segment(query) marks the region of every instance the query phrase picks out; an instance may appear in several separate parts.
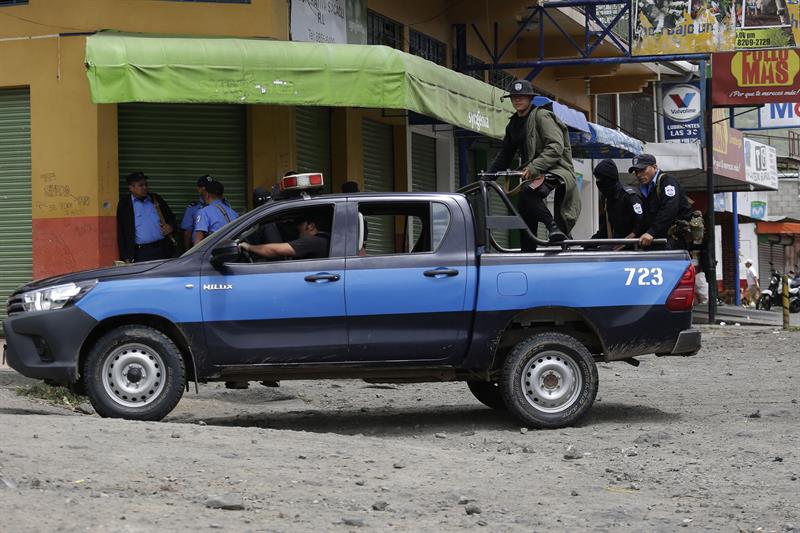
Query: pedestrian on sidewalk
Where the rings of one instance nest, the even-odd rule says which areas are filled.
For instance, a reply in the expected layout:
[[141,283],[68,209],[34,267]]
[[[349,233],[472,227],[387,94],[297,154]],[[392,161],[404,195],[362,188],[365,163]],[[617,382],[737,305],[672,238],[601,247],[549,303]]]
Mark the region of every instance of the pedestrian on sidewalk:
[[755,307],[761,291],[758,275],[753,266],[751,259],[746,259],[745,264],[746,269],[747,299],[748,300],[746,306]]

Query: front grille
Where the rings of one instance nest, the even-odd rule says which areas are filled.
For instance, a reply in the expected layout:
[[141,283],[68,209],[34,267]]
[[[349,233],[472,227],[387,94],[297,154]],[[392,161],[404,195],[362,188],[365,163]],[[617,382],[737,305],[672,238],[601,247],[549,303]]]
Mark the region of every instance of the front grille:
[[16,314],[22,313],[24,309],[23,308],[23,303],[21,295],[12,295],[7,302],[7,315],[10,316]]

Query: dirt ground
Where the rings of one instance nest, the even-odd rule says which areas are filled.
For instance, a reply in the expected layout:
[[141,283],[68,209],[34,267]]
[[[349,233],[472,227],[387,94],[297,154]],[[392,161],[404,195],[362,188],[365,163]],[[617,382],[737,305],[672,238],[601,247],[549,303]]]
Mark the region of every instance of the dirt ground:
[[508,414],[487,409],[473,399],[464,383],[373,385],[358,381],[284,382],[276,389],[253,383],[248,391],[228,390],[217,384],[201,386],[199,395],[189,392],[165,422],[147,423],[109,420],[17,396],[14,389],[25,381],[0,371],[0,531],[169,531],[222,529],[232,531],[451,531],[469,529],[492,531],[675,531],[680,529],[723,531],[788,531],[800,527],[800,349],[800,333],[752,327],[706,327],[703,350],[693,358],[643,358],[638,369],[624,363],[600,364],[600,392],[592,411],[577,427],[547,431],[528,430]]

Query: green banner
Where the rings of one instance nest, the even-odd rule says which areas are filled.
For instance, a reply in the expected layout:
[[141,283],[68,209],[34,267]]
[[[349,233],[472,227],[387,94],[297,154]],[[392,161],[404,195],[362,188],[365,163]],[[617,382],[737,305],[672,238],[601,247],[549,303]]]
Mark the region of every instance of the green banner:
[[250,39],[171,37],[113,33],[109,32],[88,36],[86,48],[86,62],[91,98],[94,103],[148,102],[261,104],[406,109],[495,138],[502,138],[508,118],[514,111],[509,102],[500,98],[504,91],[421,58],[384,46],[309,43]]

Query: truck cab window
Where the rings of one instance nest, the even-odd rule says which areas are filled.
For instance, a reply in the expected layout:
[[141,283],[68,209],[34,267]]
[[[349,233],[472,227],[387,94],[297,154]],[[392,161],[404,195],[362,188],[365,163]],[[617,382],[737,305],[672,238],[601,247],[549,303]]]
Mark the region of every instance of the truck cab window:
[[450,223],[450,214],[446,205],[436,202],[367,202],[359,204],[359,220],[363,219],[363,246],[359,251],[359,255],[371,256],[416,253],[426,253],[435,251],[442,242]]
[[285,210],[266,217],[249,227],[236,237],[236,242],[247,243],[247,250],[250,257],[240,260],[258,262],[280,260],[296,260],[325,258],[329,257],[331,233],[333,226],[333,205],[322,205]]

